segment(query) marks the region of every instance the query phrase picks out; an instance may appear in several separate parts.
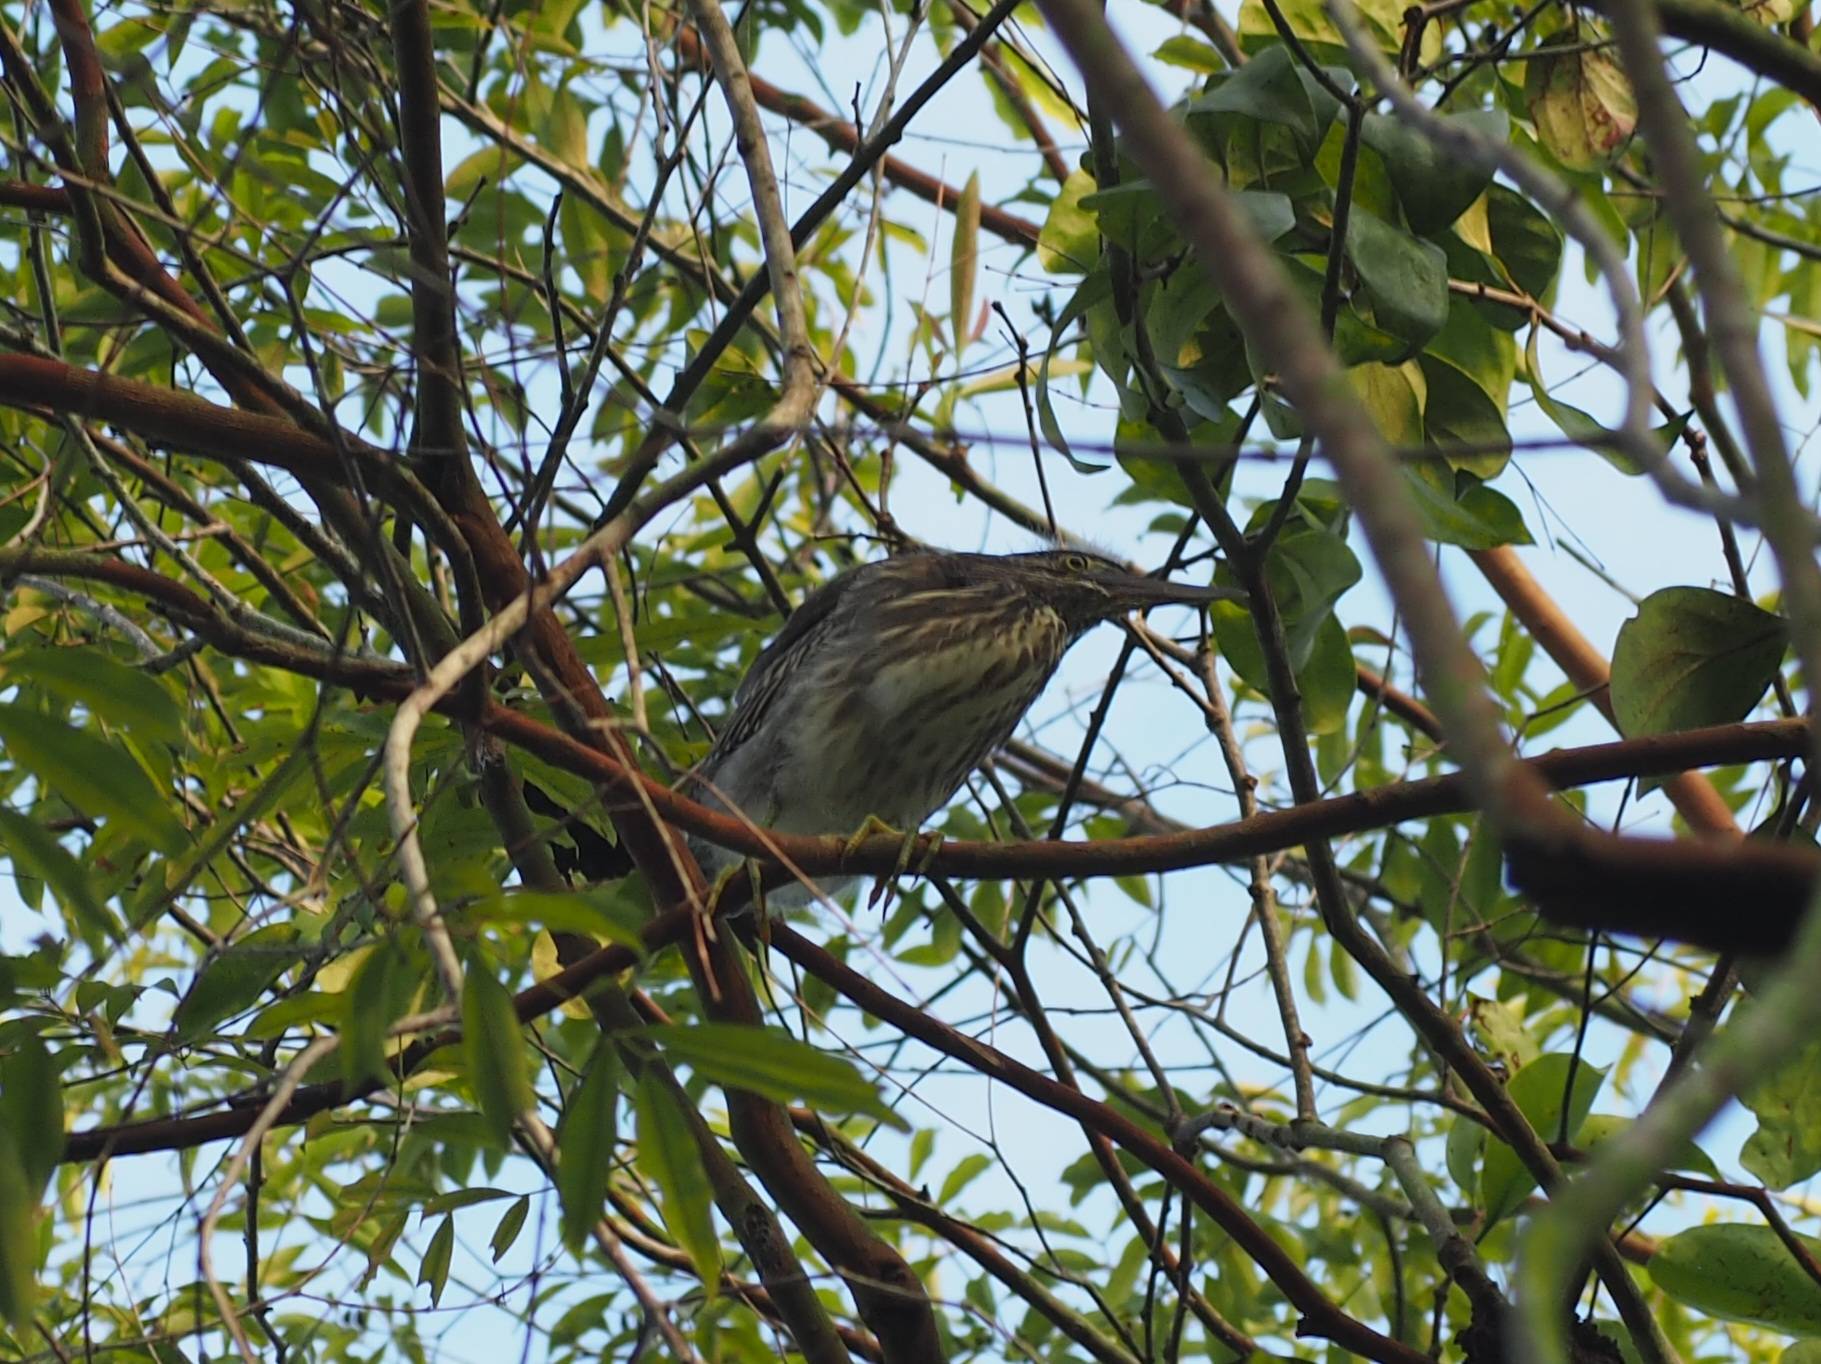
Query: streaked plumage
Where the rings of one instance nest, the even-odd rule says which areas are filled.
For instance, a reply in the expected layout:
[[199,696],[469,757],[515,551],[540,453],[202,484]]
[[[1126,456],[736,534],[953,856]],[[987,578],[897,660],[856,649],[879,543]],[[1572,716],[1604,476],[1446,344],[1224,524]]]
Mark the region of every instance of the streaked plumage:
[[[1040,693],[1071,644],[1096,623],[1148,605],[1237,597],[1232,590],[1189,587],[1130,573],[1108,558],[1071,549],[1015,555],[918,552],[850,569],[811,595],[755,660],[737,692],[733,712],[688,790],[697,798],[785,834],[851,834],[870,815],[908,833],[948,801],[972,769],[1001,745]],[[724,850],[699,842],[694,849],[711,875],[736,859]]]

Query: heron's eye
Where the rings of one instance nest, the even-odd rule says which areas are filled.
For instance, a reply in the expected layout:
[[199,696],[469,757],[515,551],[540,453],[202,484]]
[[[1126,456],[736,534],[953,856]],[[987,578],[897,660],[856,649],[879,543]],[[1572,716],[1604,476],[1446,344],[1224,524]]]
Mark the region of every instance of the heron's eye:
[[1064,557],[1062,561],[1064,567],[1071,573],[1084,574],[1088,572],[1091,566],[1090,560],[1085,556],[1078,554],[1069,554]]

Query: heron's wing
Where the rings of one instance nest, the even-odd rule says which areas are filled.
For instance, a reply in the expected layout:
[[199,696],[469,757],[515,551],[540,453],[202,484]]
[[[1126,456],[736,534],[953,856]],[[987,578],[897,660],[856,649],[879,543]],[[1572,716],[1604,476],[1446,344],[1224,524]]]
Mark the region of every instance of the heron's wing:
[[760,651],[736,691],[734,713],[718,734],[709,763],[739,747],[756,732],[770,710],[778,691],[830,627],[837,606],[851,592],[871,578],[876,565],[868,564],[844,572],[817,589],[794,611],[778,634]]

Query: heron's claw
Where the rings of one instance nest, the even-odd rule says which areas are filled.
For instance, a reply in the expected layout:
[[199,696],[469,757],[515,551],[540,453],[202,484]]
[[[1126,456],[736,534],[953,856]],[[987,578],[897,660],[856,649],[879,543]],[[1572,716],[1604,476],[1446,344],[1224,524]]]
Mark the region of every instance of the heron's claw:
[[868,903],[869,909],[888,903],[899,878],[912,866],[913,856],[917,857],[915,871],[921,874],[945,839],[940,832],[922,832],[915,829],[901,833],[869,815],[870,830],[865,827],[849,845],[850,853],[862,837],[872,833],[888,832],[899,835],[901,841],[893,869],[888,875],[877,879]]

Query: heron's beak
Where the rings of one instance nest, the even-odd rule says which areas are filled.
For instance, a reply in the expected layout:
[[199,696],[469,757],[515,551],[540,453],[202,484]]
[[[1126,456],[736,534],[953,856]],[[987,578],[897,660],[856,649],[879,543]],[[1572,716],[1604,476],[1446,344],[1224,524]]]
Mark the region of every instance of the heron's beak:
[[1246,594],[1238,588],[1207,586],[1198,586],[1135,574],[1109,572],[1098,576],[1099,581],[1124,610],[1135,610],[1154,605],[1169,604],[1204,604],[1219,601],[1245,602]]

